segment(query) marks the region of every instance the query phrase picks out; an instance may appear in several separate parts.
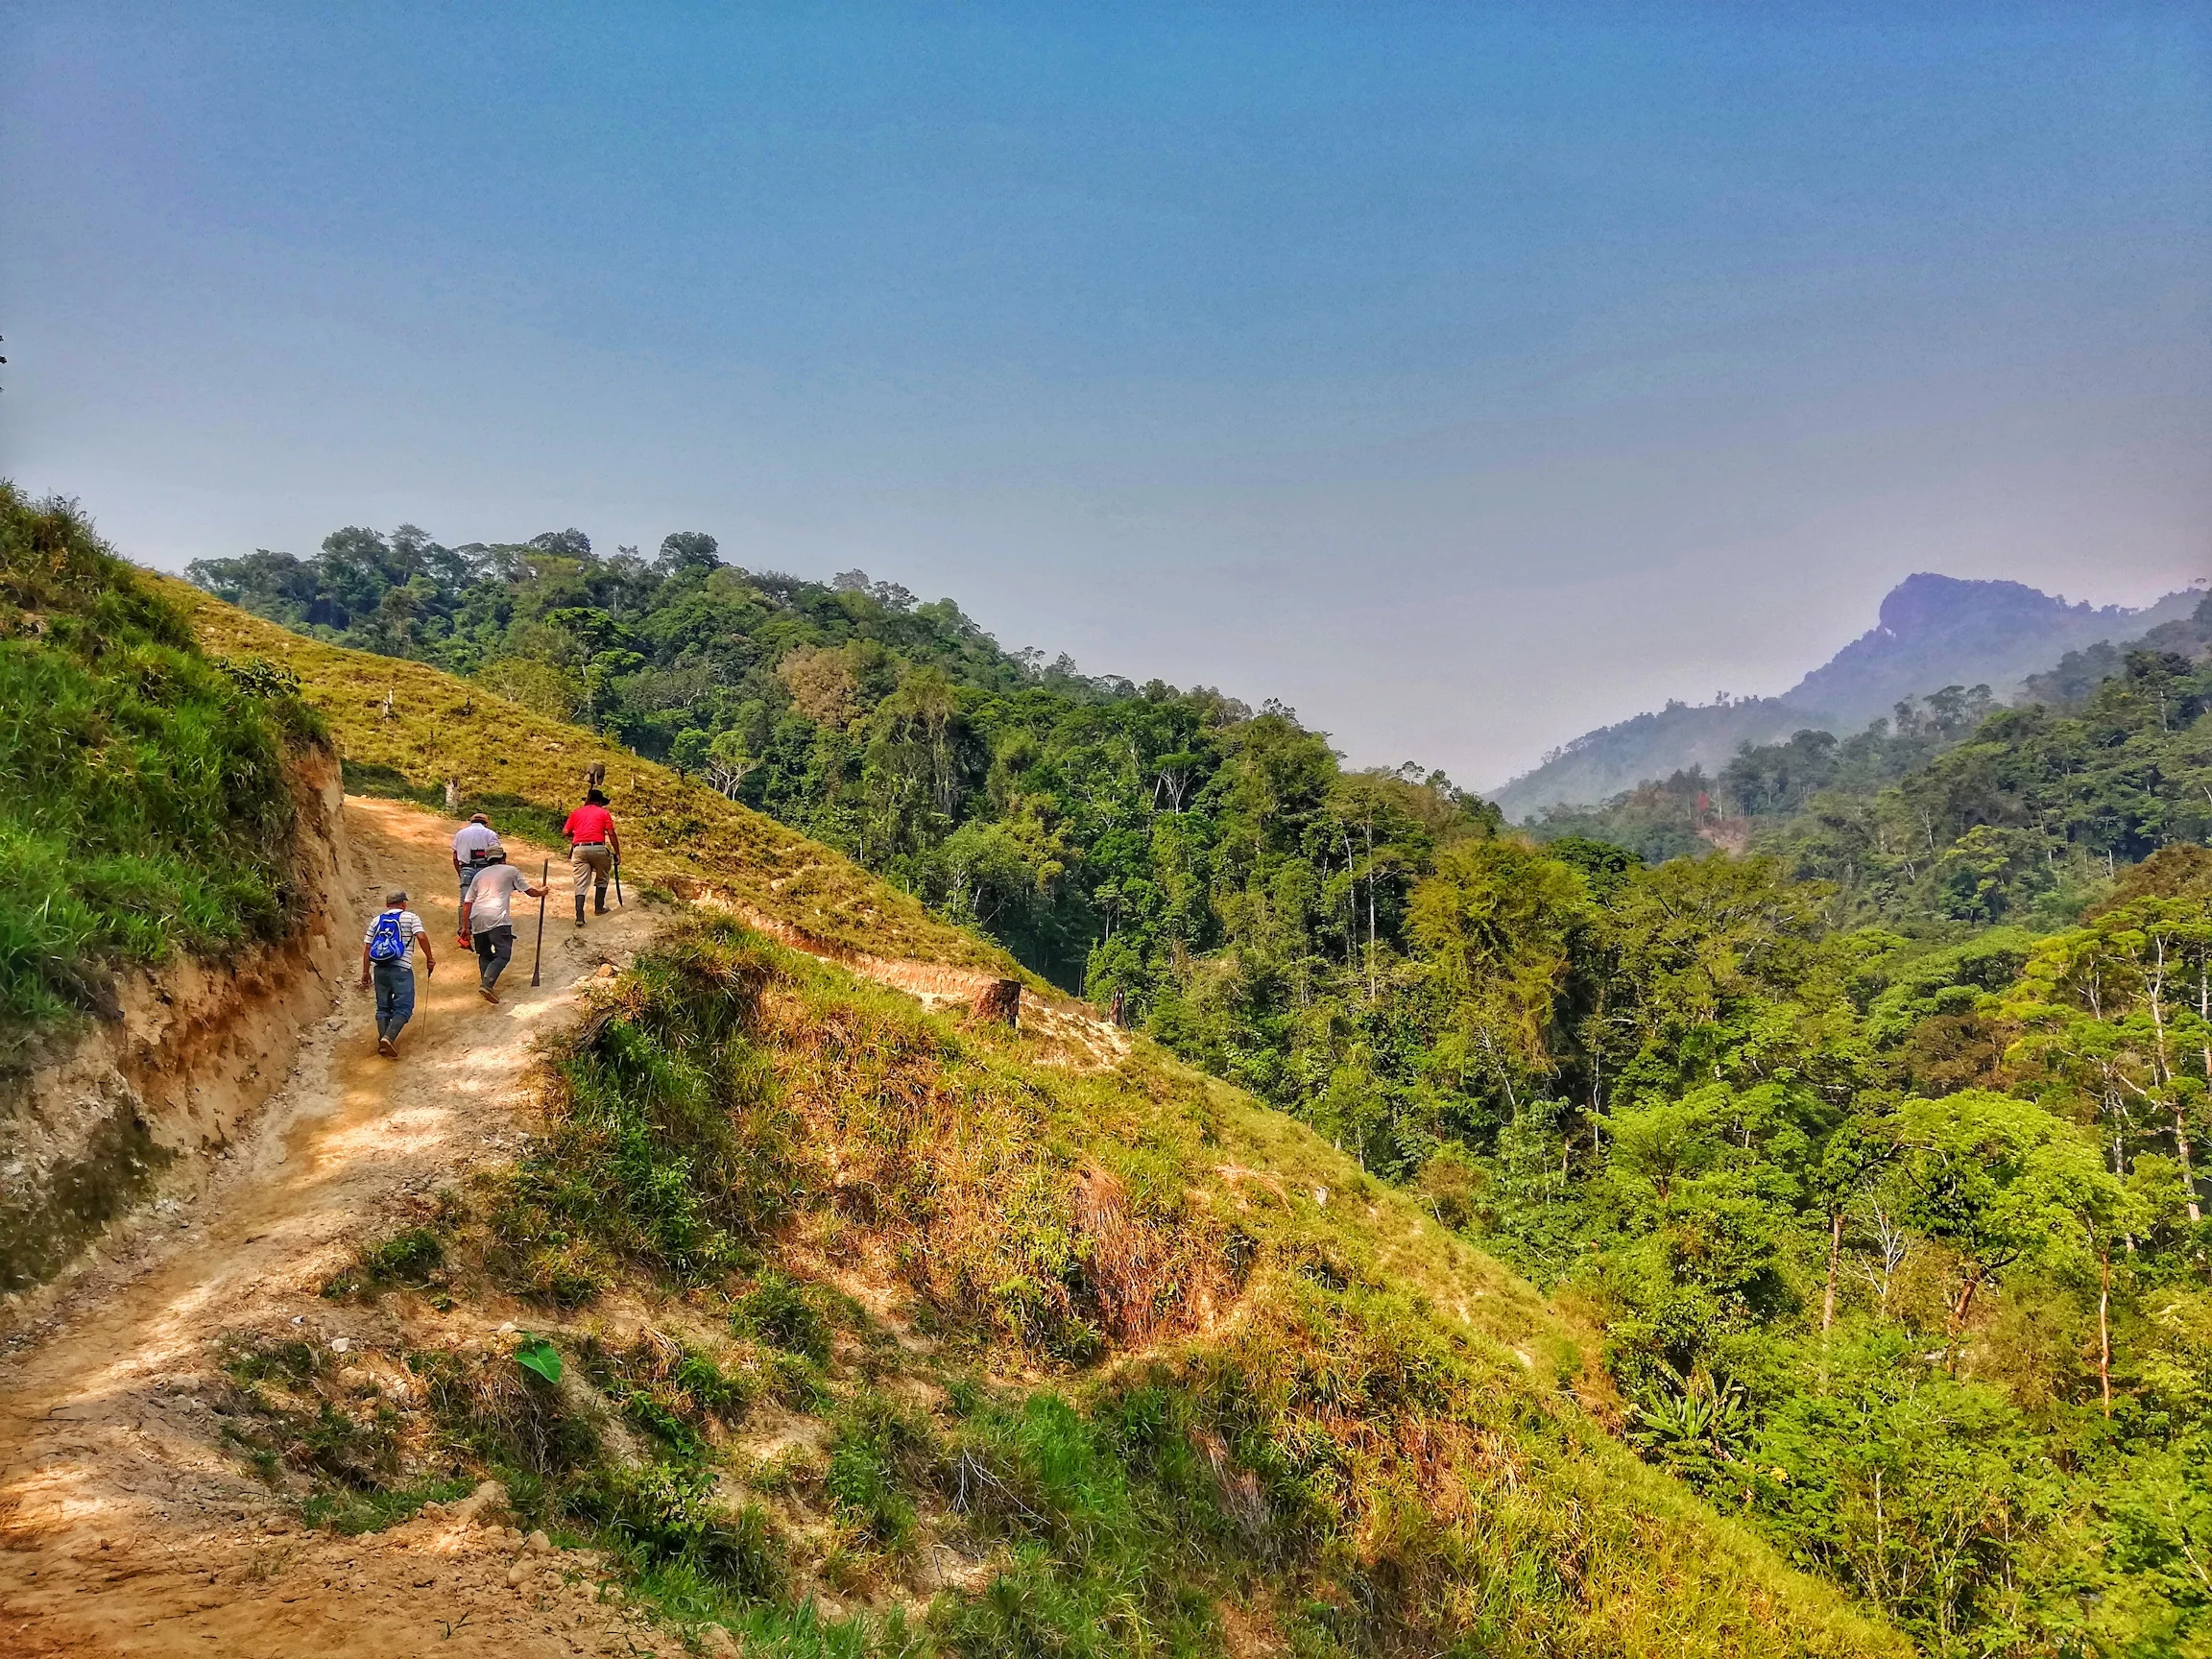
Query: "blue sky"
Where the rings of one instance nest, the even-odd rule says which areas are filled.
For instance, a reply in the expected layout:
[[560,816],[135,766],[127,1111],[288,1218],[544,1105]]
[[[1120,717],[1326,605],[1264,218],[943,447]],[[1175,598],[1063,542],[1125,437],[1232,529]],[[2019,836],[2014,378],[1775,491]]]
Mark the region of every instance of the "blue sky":
[[1676,695],[1778,690],[1870,623],[1880,593],[1914,568],[2022,579],[2073,596],[2138,604],[2212,569],[2212,6],[2089,6],[376,8],[13,6],[0,12],[0,470],[80,497],[124,552],[158,565],[263,546],[308,552],[338,524],[418,522],[449,542],[578,525],[605,548],[706,528],[737,562],[822,576],[851,566],[960,602],[1008,642],[1071,652],[1084,666],[1284,699],[1362,762],[1416,759],[1487,784],[1588,726]]

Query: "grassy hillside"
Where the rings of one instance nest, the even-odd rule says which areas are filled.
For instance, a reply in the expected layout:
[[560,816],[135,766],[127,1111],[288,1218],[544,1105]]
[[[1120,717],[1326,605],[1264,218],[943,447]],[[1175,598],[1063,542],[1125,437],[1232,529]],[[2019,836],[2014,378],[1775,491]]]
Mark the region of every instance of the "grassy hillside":
[[310,737],[312,723],[277,679],[232,673],[196,645],[181,613],[149,581],[112,555],[69,504],[32,501],[0,481],[0,1046],[11,1048],[80,1012],[113,1009],[112,969],[162,962],[177,949],[213,953],[283,929],[292,806],[282,765],[286,736]]
[[880,954],[978,968],[1012,975],[1021,971],[1007,954],[930,917],[923,906],[836,853],[582,728],[552,720],[428,666],[321,643],[229,607],[173,578],[148,578],[187,614],[207,650],[273,662],[298,679],[302,698],[320,712],[341,751],[351,787],[437,800],[448,779],[458,782],[466,810],[484,805],[501,821],[543,834],[581,798],[586,766],[605,762],[610,795],[627,839],[627,878],[708,886],[830,942]]
[[[287,1381],[263,1354],[240,1358],[267,1455],[321,1480],[310,1511],[356,1527],[385,1523],[449,1482],[499,1474],[531,1522],[619,1554],[636,1590],[680,1624],[726,1623],[755,1650],[842,1654],[1882,1653],[1906,1647],[1607,1437],[1611,1397],[1589,1345],[1520,1283],[1299,1127],[1148,1049],[1106,1073],[1070,1070],[1037,1037],[967,1028],[722,922],[683,926],[609,991],[602,1010],[549,1065],[542,1130],[523,1158],[364,1258],[330,1293],[382,1297],[420,1348],[405,1357],[432,1407],[393,1434],[302,1360]],[[531,1330],[471,1355],[425,1307],[510,1309],[522,1297]]]
[[[1111,1070],[1091,1070],[1046,1035],[967,1029],[726,923],[689,925],[609,988],[603,1009],[548,1066],[541,1130],[517,1164],[443,1202],[331,1285],[331,1294],[391,1297],[424,1407],[397,1423],[365,1417],[324,1360],[272,1341],[237,1357],[242,1450],[312,1486],[311,1512],[347,1527],[381,1526],[463,1479],[497,1473],[532,1519],[618,1552],[637,1590],[680,1623],[716,1620],[791,1652],[1877,1653],[1905,1645],[1611,1437],[1621,1413],[1593,1334],[1303,1126],[1144,1045]],[[296,672],[356,772],[417,790],[456,775],[472,795],[542,811],[564,804],[588,759],[605,758],[643,872],[730,892],[817,934],[876,952],[997,966],[1004,962],[831,853],[571,729],[509,707],[431,670],[324,646],[202,599],[194,623],[208,645]],[[530,1328],[471,1350],[430,1307],[513,1318]]]

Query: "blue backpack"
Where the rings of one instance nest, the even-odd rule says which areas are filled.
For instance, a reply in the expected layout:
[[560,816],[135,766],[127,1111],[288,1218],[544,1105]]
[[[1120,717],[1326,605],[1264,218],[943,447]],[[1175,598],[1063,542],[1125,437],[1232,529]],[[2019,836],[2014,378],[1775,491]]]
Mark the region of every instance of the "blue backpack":
[[400,960],[406,952],[407,943],[401,934],[399,914],[396,912],[383,912],[376,918],[369,944],[369,957],[373,962],[389,962]]

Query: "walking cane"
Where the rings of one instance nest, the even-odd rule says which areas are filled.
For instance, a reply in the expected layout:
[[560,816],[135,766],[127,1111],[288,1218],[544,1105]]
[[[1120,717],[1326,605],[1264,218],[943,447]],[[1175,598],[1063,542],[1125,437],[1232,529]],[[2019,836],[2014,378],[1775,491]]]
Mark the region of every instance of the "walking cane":
[[549,859],[541,864],[541,875],[540,898],[541,904],[531,983],[534,988],[540,986],[546,897],[549,890]]

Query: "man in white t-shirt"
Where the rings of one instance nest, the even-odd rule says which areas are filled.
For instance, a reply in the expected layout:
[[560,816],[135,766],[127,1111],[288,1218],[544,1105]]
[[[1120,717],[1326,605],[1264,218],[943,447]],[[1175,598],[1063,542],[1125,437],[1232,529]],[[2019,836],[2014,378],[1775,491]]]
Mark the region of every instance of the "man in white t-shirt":
[[414,1011],[415,989],[411,959],[414,948],[420,943],[426,975],[434,974],[434,956],[420,915],[407,908],[408,894],[397,889],[387,894],[386,904],[366,929],[363,945],[361,985],[365,989],[374,986],[378,1054],[397,1058],[397,1040]]
[[531,885],[522,873],[505,862],[503,853],[494,851],[479,869],[469,888],[469,919],[473,946],[479,961],[480,994],[488,1002],[497,1003],[496,982],[513,957],[514,931],[511,920],[511,901],[516,893],[540,898],[546,889]]
[[490,862],[491,855],[501,852],[501,842],[483,812],[477,812],[452,838],[452,858],[459,885],[460,918],[456,943],[465,948],[470,948],[469,901],[471,885],[476,874]]

